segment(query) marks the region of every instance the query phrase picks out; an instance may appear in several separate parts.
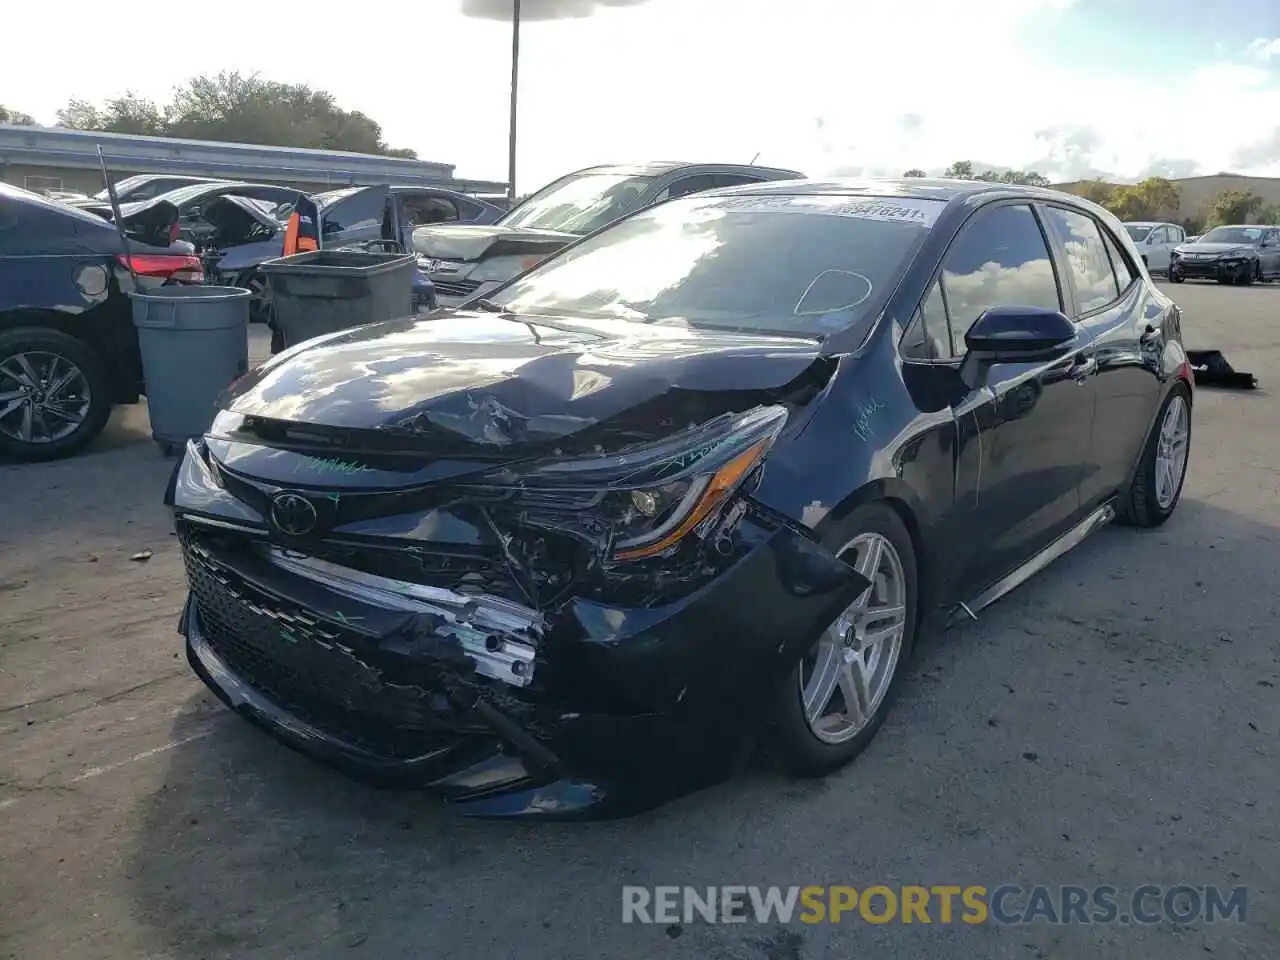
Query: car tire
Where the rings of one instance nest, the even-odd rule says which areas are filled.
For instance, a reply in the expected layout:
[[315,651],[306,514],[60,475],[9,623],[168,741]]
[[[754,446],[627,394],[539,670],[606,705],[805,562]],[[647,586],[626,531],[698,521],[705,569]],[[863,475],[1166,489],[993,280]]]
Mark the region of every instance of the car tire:
[[[897,513],[886,504],[876,503],[859,506],[838,524],[833,533],[823,539],[847,559],[867,557],[847,547],[853,543],[878,544],[882,553],[875,584],[858,600],[873,604],[879,600],[884,610],[894,605],[894,597],[902,597],[901,633],[894,649],[892,641],[885,641],[878,656],[893,659],[875,660],[867,649],[854,654],[857,664],[877,663],[885,672],[871,666],[872,677],[860,687],[872,698],[860,724],[845,719],[850,728],[841,732],[836,725],[820,734],[816,731],[835,716],[809,720],[805,708],[806,678],[811,683],[829,633],[793,667],[776,695],[769,741],[772,755],[780,767],[794,776],[815,777],[830,773],[853,761],[873,739],[896,696],[905,664],[911,657],[918,627],[918,578],[916,554],[910,535]],[[868,622],[878,624],[881,631],[890,621],[871,616]],[[895,570],[901,575],[897,586],[890,583]]]
[[[1149,528],[1159,526],[1169,519],[1178,504],[1184,484],[1191,443],[1191,393],[1185,382],[1179,381],[1171,390],[1160,410],[1144,448],[1127,493],[1120,506],[1118,519],[1127,525]],[[1181,439],[1183,455],[1172,465],[1175,474],[1171,493],[1162,487],[1159,475],[1168,437],[1164,435],[1174,407],[1180,406],[1184,432]]]
[[1248,286],[1254,282],[1255,274],[1255,266],[1251,263],[1241,268],[1235,280],[1236,285]]
[[[16,409],[0,420],[0,455],[24,462],[48,461],[71,455],[86,445],[99,434],[107,422],[112,406],[106,369],[97,351],[83,341],[57,330],[39,327],[24,327],[0,331],[0,397],[22,389],[23,383],[15,378],[14,373],[22,371],[18,358],[41,374],[56,357],[55,377],[60,379],[74,369],[78,374],[78,382],[69,384],[67,396],[73,397],[78,424],[64,435],[41,441],[27,440],[13,434],[21,430],[17,418],[22,412]],[[0,400],[0,411],[7,405]]]
[[1176,284],[1184,282],[1184,277],[1181,272],[1177,271],[1171,266],[1169,272],[1169,282]]

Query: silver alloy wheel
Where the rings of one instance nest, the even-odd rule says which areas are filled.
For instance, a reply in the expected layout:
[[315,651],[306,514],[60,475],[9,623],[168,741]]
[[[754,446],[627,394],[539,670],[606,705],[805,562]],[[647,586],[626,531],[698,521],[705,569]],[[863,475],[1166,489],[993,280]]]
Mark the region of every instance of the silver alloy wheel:
[[88,380],[78,366],[61,355],[44,351],[26,351],[0,358],[0,434],[24,443],[45,444],[57,442],[72,434],[85,422],[91,407],[92,395]]
[[1189,413],[1185,398],[1180,394],[1174,394],[1165,413],[1157,439],[1157,448],[1155,462],[1155,489],[1157,503],[1162,510],[1167,510],[1175,500],[1180,487],[1187,460],[1189,435]]
[[877,533],[863,533],[851,540],[838,554],[872,583],[827,630],[800,667],[800,689],[803,713],[813,735],[827,744],[841,744],[853,738],[869,724],[884,699],[896,671],[906,629],[906,581],[901,560],[891,541]]

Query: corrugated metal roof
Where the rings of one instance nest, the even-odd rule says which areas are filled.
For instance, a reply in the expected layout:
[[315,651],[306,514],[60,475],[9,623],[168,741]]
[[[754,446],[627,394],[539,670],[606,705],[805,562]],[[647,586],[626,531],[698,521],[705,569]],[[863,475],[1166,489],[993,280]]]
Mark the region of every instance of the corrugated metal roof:
[[248,179],[278,179],[329,184],[394,182],[407,185],[433,184],[464,189],[470,192],[503,192],[507,184],[495,181],[459,181],[454,178],[454,165],[446,163],[339,151],[129,135],[32,126],[0,125],[0,163],[84,169],[98,166],[97,146],[101,144],[108,164],[139,170]]

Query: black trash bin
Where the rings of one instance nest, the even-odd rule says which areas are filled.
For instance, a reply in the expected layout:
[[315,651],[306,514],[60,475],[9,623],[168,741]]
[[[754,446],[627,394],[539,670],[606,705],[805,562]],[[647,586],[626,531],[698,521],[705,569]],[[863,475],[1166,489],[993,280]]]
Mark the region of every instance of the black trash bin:
[[414,315],[413,280],[417,265],[415,255],[344,250],[317,250],[265,261],[259,268],[266,278],[275,323],[283,346],[288,347],[312,338],[375,322]]

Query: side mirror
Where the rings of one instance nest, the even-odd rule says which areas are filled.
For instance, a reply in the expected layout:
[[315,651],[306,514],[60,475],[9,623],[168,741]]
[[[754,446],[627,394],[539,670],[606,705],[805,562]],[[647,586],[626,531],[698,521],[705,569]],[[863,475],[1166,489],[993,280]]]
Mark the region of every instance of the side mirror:
[[1009,305],[990,308],[981,315],[965,335],[967,350],[960,374],[970,388],[976,388],[989,366],[995,363],[1015,363],[1051,359],[1075,341],[1077,331],[1071,320],[1059,311],[1040,307]]

